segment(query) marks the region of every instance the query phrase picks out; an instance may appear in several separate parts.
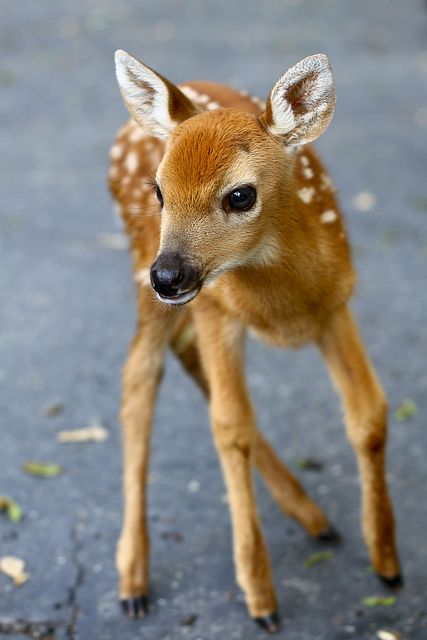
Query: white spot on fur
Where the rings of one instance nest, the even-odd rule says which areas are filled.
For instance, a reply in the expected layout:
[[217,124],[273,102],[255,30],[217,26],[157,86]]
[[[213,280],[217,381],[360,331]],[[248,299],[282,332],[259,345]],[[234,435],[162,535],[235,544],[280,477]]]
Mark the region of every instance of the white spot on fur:
[[191,87],[186,85],[180,87],[180,89],[191,101],[197,105],[205,106],[209,110],[213,110],[218,108],[221,106],[217,102],[212,100],[207,94],[201,94]]
[[321,175],[321,182],[320,187],[321,191],[329,191],[327,190],[333,191],[333,184],[331,179],[327,174],[323,173]]
[[119,143],[115,143],[117,144],[114,144],[110,151],[110,159],[113,160],[118,160],[123,155],[124,149],[124,145]]
[[310,165],[310,162],[308,157],[304,155],[301,155],[300,158],[301,163],[303,167],[302,172],[303,172],[303,176],[308,180],[312,179],[314,177],[314,173]]
[[129,141],[132,143],[136,143],[141,141],[146,135],[146,133],[139,127],[133,130],[129,137]]
[[259,97],[255,96],[251,96],[250,99],[252,103],[253,103],[261,109],[265,109],[266,105],[265,101]]
[[210,110],[214,110],[220,108],[220,104],[219,103],[215,101],[210,101],[206,106],[207,109]]
[[192,101],[195,101],[199,95],[197,91],[195,91],[192,87],[188,86],[184,85],[186,86],[181,86],[179,87],[183,94]]
[[315,193],[315,189],[312,187],[305,187],[297,191],[298,196],[305,204],[309,204],[312,200]]
[[320,218],[322,223],[325,224],[329,224],[335,222],[337,219],[337,215],[335,211],[331,209],[327,210],[321,214]]
[[121,182],[122,186],[126,187],[127,186],[130,184],[131,178],[129,175],[125,175],[122,179]]
[[206,104],[210,101],[210,97],[208,95],[204,94],[198,94],[197,97],[196,102],[200,104]]
[[130,174],[131,174],[135,173],[138,167],[139,162],[137,153],[134,151],[130,151],[132,152],[129,152],[125,159],[124,163],[126,168],[129,173]]

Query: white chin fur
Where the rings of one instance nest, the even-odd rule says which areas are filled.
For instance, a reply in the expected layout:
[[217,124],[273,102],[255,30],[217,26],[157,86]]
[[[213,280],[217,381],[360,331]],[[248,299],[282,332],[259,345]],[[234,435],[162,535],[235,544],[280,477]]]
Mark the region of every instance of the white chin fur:
[[180,305],[185,304],[189,302],[196,297],[200,290],[201,289],[197,288],[193,290],[182,294],[174,298],[165,298],[161,297],[158,293],[156,294],[159,300],[165,304],[174,305]]

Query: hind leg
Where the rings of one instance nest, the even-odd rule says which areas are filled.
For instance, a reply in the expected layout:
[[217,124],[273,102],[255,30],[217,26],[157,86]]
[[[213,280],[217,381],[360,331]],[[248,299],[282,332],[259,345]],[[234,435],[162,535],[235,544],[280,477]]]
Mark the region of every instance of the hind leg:
[[[307,494],[297,479],[283,463],[259,430],[254,424],[255,436],[253,462],[264,481],[283,512],[297,521],[310,535],[326,541],[334,541],[339,538],[323,512]],[[202,368],[198,346],[196,330],[190,310],[186,310],[181,316],[171,335],[170,345],[175,355],[189,375],[194,379],[205,395],[210,395],[207,380]]]
[[345,308],[337,312],[323,332],[319,344],[334,383],[343,400],[348,437],[355,450],[361,479],[362,491],[362,528],[373,566],[383,580],[392,586],[399,584],[401,580],[395,538],[395,526],[392,506],[387,487],[385,467],[385,450],[387,430],[387,402],[383,391],[366,354],[356,325],[348,309]]

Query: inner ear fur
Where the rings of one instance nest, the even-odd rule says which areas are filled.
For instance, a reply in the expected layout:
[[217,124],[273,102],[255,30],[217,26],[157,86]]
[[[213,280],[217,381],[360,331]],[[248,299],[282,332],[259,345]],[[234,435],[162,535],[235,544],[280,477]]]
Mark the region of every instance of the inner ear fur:
[[314,141],[325,131],[332,118],[335,106],[335,85],[331,66],[326,55],[322,54],[306,57],[288,70],[275,84],[268,98],[265,112],[260,117],[261,122],[271,135],[280,137],[285,145],[299,145]]
[[200,109],[195,105],[182,93],[178,87],[143,63],[124,51],[120,50],[115,53],[116,73],[119,86],[125,104],[134,120],[150,133],[163,138],[167,137],[175,127],[185,120],[199,113]]

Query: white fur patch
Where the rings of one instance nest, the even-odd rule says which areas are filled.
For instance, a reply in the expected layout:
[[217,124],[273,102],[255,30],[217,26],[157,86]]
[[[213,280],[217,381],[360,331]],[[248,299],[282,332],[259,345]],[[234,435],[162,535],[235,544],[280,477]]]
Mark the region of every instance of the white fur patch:
[[305,187],[297,191],[298,196],[303,203],[308,204],[312,201],[316,190],[312,187]]
[[136,143],[141,141],[147,134],[139,127],[133,130],[129,137],[129,141],[132,143]]
[[179,86],[179,88],[184,95],[189,99],[192,101],[196,101],[199,95],[197,91],[195,91],[192,87],[185,85],[183,86]]
[[124,150],[124,145],[119,143],[115,143],[117,144],[114,144],[110,151],[110,159],[113,160],[117,160],[122,157]]
[[138,168],[139,162],[138,156],[136,152],[132,151],[127,154],[127,155],[124,162],[126,168],[129,173],[130,174],[131,174],[135,173]]
[[264,100],[259,97],[255,96],[251,96],[250,100],[253,103],[261,109],[263,110],[266,108],[266,104]]
[[118,50],[115,55],[117,79],[121,92],[133,118],[142,126],[147,128],[157,135],[165,138],[174,129],[177,123],[171,119],[169,111],[169,91],[162,79],[153,71],[124,51]]
[[206,106],[207,109],[210,110],[214,110],[220,108],[220,104],[219,103],[215,101],[210,101]]
[[278,91],[274,91],[276,87],[274,87],[271,97],[271,101],[274,120],[274,124],[268,128],[273,135],[283,135],[289,132],[295,128],[296,123],[293,111],[291,105],[280,95]]
[[323,224],[329,224],[335,222],[337,219],[337,214],[334,210],[330,209],[331,210],[327,210],[321,214],[320,219]]
[[144,286],[148,286],[151,284],[150,279],[150,268],[146,267],[134,273],[134,281]]
[[265,237],[261,243],[254,249],[249,258],[248,263],[253,264],[257,264],[261,266],[269,266],[280,259],[282,253],[280,244],[278,240],[275,236],[271,235]]
[[195,104],[204,107],[208,110],[212,110],[220,108],[220,104],[217,102],[211,99],[211,97],[206,94],[201,94],[191,87],[186,85],[179,87],[182,92],[188,98]]
[[320,189],[323,191],[329,191],[327,190],[333,191],[333,184],[331,179],[327,174],[323,173],[321,175],[321,182]]

